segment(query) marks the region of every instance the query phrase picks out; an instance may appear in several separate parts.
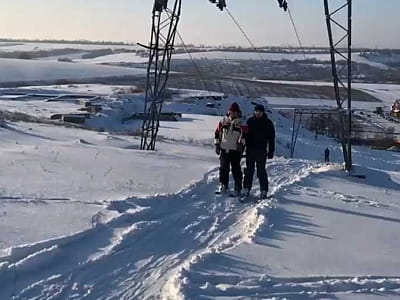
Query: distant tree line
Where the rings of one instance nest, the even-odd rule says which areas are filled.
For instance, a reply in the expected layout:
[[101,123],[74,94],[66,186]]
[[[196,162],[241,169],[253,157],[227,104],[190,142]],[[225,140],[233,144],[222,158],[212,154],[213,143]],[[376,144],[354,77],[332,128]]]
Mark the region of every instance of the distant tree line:
[[[383,129],[377,129],[373,130],[368,128],[363,122],[363,120],[355,116],[352,119],[352,132],[351,139],[353,144],[358,145],[366,145],[374,148],[387,149],[398,144],[397,133],[396,135],[394,126]],[[340,127],[341,128],[338,114],[329,115],[331,114],[320,114],[318,115],[314,115],[308,118],[304,121],[305,127],[311,131],[319,135],[323,135],[338,139],[341,137]]]
[[[313,54],[325,54],[330,53],[330,47],[305,47],[283,46],[262,46],[254,48],[253,47],[235,46],[225,46],[221,45],[217,46],[204,45],[200,44],[201,45],[187,44],[185,45],[177,43],[176,48],[185,48],[199,49],[203,51],[219,51],[242,52],[279,53],[302,54],[302,53]],[[352,51],[357,52],[366,52],[371,51],[371,49],[363,48],[352,48]],[[348,51],[344,48],[338,49],[342,51]]]
[[82,59],[88,59],[103,56],[113,54],[123,53],[127,53],[136,52],[135,50],[123,49],[125,48],[115,49],[108,48],[106,49],[101,49],[91,50],[86,53],[82,55]]
[[[321,61],[311,58],[295,60],[293,61],[287,59],[283,59],[278,61],[270,60],[251,59],[245,60],[223,59],[211,59],[206,58],[202,59],[196,59],[196,64],[199,70],[206,76],[224,76],[244,78],[251,78],[265,80],[288,80],[301,81],[305,80],[312,81],[332,81],[332,71],[330,61]],[[400,83],[400,68],[382,69],[368,64],[353,62],[352,65],[354,82],[377,83],[391,82],[392,83]],[[171,69],[175,71],[189,73],[198,73],[191,60],[176,59],[172,61]],[[343,65],[345,61],[337,61],[338,65]]]
[[82,52],[82,50],[70,48],[65,48],[63,49],[44,50],[32,51],[20,51],[4,52],[0,52],[0,57],[3,58],[8,58],[27,59],[35,59],[43,57],[55,56],[60,55],[65,55],[77,53]]
[[109,45],[136,45],[132,43],[117,42],[107,41],[100,41],[80,40],[71,40],[59,39],[61,40],[55,39],[20,39],[4,38],[0,38],[0,42],[21,42],[42,43],[57,43],[78,44],[82,44]]

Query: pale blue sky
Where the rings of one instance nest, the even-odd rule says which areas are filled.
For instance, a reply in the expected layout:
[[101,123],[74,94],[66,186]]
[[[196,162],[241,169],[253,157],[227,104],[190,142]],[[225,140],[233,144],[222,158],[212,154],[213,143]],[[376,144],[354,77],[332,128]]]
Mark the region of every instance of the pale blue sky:
[[[17,38],[39,38],[104,40],[148,43],[153,0],[1,0],[0,13],[0,37]],[[276,0],[226,0],[230,10],[256,45],[286,45],[299,46],[288,16],[278,8]],[[353,0],[354,11],[353,16],[353,46],[400,48],[400,38],[398,32],[400,28],[400,0]],[[218,44],[250,46],[226,13],[222,13],[207,0],[183,0],[183,12],[179,30],[186,43],[220,45]],[[327,45],[327,37],[323,4],[323,0],[288,0],[295,22],[304,45],[311,46]],[[335,3],[343,4],[344,0],[330,0],[333,7]]]

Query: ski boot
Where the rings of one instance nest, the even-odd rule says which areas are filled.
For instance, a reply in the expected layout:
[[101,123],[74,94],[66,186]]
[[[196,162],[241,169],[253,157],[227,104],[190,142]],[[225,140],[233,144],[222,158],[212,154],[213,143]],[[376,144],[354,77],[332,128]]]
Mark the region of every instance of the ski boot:
[[218,194],[224,194],[228,192],[229,191],[229,187],[225,185],[221,184],[220,185],[218,189],[215,193]]

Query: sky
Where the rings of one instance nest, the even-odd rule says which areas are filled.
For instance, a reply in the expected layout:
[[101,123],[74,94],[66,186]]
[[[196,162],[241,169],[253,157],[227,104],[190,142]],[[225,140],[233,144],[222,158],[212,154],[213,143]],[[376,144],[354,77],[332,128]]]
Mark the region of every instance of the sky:
[[[146,43],[149,39],[151,19],[152,0],[24,0],[2,0],[0,12],[0,37],[6,38],[53,39],[73,39],[101,40]],[[278,8],[277,0],[227,0],[229,10],[241,25],[255,45],[288,46],[299,46],[288,15]],[[400,39],[397,32],[400,27],[400,19],[397,15],[400,10],[400,0],[353,0],[353,47],[400,48]],[[179,31],[186,43],[213,45],[233,45],[250,46],[226,12],[221,12],[207,0],[183,0],[183,9]],[[288,0],[289,4],[302,44],[306,46],[324,46],[328,44],[323,5],[323,0]],[[333,9],[344,3],[346,0],[329,0]],[[171,5],[174,0],[168,0]],[[334,31],[340,34],[340,29]]]

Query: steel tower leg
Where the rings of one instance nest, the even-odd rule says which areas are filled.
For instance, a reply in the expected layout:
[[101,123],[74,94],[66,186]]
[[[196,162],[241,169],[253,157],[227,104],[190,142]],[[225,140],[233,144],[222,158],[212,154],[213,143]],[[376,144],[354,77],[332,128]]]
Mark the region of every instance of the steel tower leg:
[[155,0],[153,9],[152,20],[151,40],[148,46],[141,45],[149,50],[149,58],[147,72],[147,83],[143,118],[140,150],[155,150],[155,146],[159,125],[159,119],[164,99],[165,91],[170,69],[170,63],[178,25],[181,12],[181,4],[182,0],[175,0],[171,9],[168,8],[168,0]]
[[[339,112],[339,117],[342,130],[342,136],[340,137],[342,145],[346,171],[351,171],[352,167],[351,134],[352,129],[351,125],[352,117],[351,106],[352,70],[352,60],[351,56],[352,52],[352,0],[345,0],[344,4],[332,12],[329,6],[329,0],[324,0],[325,13],[330,47],[333,81],[335,96]],[[339,13],[343,12],[347,7],[347,26],[342,24],[335,18]],[[337,38],[333,35],[332,29],[333,25],[341,31],[344,35]],[[347,120],[342,105],[345,101],[347,97]],[[337,59],[341,57],[346,62],[338,68]],[[340,86],[346,91],[346,95],[340,94]],[[347,41],[347,45],[343,46],[345,41]]]

